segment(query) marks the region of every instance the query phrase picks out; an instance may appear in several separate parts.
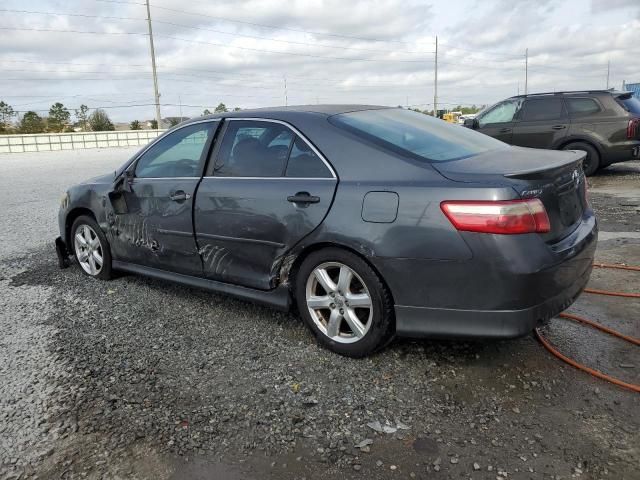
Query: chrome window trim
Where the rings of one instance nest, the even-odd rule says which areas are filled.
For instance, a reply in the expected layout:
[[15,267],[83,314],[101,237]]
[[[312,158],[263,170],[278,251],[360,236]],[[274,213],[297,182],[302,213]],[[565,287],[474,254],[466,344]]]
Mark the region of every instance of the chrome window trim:
[[133,181],[144,180],[198,180],[202,177],[196,176],[198,177],[190,176],[185,176],[183,177],[133,177]]
[[[228,180],[232,179],[245,180],[301,180],[310,181],[308,180],[317,181],[337,181],[337,178],[333,177],[268,177],[253,177],[249,176],[245,177],[235,176],[231,177],[219,176],[204,176],[203,179],[223,179]],[[186,178],[184,177],[177,177],[180,178]]]
[[[167,131],[161,135],[157,137],[133,157],[128,165],[122,171],[123,173],[127,171],[151,148],[165,137],[171,134],[184,128],[189,127],[193,125],[204,123],[213,123],[220,122],[221,119],[217,118],[215,119],[206,119],[187,123],[187,124],[178,126]],[[142,178],[172,178],[170,177],[139,177]],[[175,178],[202,178],[200,177],[172,177]]]
[[[256,117],[232,117],[223,119],[227,122],[236,121],[256,121],[276,123],[283,125],[292,130],[321,160],[331,173],[332,178],[326,178],[322,177],[314,178],[312,179],[333,180],[337,180],[337,175],[330,163],[326,159],[297,128],[287,122],[280,120]],[[279,178],[304,179],[296,177],[286,177],[282,176],[276,177],[228,177],[211,175],[213,176],[203,176],[203,178],[233,178],[256,179]]]

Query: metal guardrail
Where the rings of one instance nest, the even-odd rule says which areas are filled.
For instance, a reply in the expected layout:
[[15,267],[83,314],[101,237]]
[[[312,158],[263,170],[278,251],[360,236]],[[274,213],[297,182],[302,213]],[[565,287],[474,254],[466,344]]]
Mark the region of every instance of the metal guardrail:
[[7,135],[0,135],[0,153],[15,153],[49,151],[117,147],[140,146],[145,145],[163,133],[165,130],[134,130],[128,131],[86,132]]

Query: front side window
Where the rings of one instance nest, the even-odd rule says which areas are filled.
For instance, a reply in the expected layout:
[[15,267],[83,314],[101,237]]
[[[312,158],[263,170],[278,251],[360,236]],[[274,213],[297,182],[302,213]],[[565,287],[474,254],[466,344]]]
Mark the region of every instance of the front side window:
[[527,99],[522,117],[522,121],[544,121],[561,119],[564,116],[563,111],[563,102],[561,98],[555,98]]
[[195,177],[200,175],[200,169],[203,151],[214,129],[213,123],[207,122],[190,125],[179,129],[169,134],[157,142],[144,153],[137,162],[135,169],[135,176],[141,178]]
[[522,99],[515,99],[502,102],[497,105],[478,117],[480,127],[490,124],[499,123],[505,123],[512,122],[522,105]]
[[386,108],[384,109],[367,110],[335,115],[329,119],[332,124],[350,131],[356,135],[394,152],[420,160],[445,161],[468,157],[493,150],[509,148],[507,144],[481,133],[457,125],[451,124],[425,114],[398,108]]
[[600,108],[598,104],[595,100],[588,98],[566,98],[566,103],[568,111],[572,116],[590,115],[599,112]]
[[280,177],[284,172],[287,158],[294,136],[293,132],[287,127],[279,123],[272,122],[245,120],[229,121],[229,122],[216,159],[214,172],[215,176],[230,177]]

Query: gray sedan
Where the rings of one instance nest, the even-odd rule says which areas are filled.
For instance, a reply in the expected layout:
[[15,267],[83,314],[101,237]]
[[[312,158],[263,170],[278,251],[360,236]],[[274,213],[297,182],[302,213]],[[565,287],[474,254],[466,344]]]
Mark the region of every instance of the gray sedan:
[[596,220],[588,202],[582,164],[584,152],[560,152],[513,147],[479,133],[422,114],[397,108],[344,105],[291,107],[234,112],[192,119],[170,130],[111,173],[70,188],[62,198],[59,216],[60,237],[55,241],[61,267],[73,256],[86,275],[106,280],[117,270],[174,281],[287,310],[294,307],[321,344],[343,355],[361,357],[387,345],[395,336],[504,338],[524,335],[570,305],[582,291],[590,276],[597,236]]

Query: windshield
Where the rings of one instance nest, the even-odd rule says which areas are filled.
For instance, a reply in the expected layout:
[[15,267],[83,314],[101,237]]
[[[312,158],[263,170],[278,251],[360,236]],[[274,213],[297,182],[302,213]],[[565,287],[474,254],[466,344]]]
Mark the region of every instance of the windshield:
[[625,109],[630,112],[636,114],[640,114],[640,100],[634,96],[630,96],[630,97],[622,99],[623,98],[617,98],[618,102],[622,104]]
[[458,125],[454,125],[422,113],[401,109],[388,108],[384,109],[368,110],[335,115],[330,118],[330,122],[337,126],[347,129],[359,136],[393,151],[432,161],[442,161],[453,160],[472,156],[492,150],[508,148],[506,144],[490,137]]

